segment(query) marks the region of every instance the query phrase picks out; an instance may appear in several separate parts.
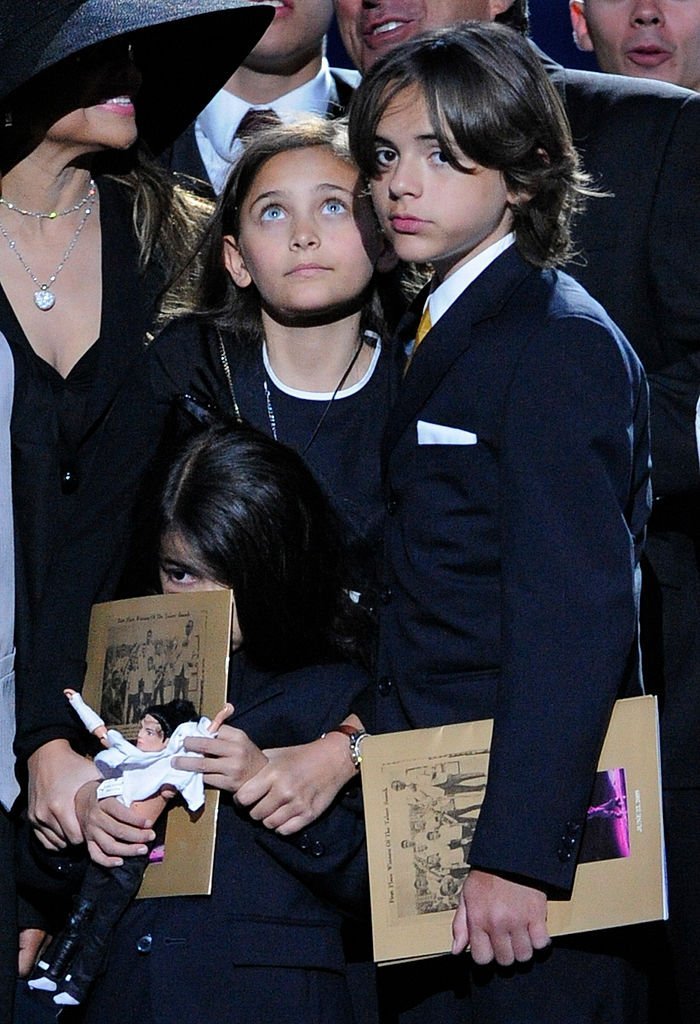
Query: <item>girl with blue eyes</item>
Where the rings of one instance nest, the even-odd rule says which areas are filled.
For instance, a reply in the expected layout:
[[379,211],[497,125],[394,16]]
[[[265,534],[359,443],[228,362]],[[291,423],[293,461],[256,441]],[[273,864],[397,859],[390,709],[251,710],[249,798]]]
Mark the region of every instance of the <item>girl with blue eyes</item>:
[[186,393],[201,404],[215,405],[221,413],[241,418],[302,454],[341,520],[350,555],[348,586],[369,605],[374,604],[374,559],[380,531],[379,444],[389,397],[390,360],[381,340],[401,301],[393,275],[377,273],[394,268],[395,258],[387,252],[364,183],[349,152],[344,124],[311,117],[291,124],[267,125],[251,138],[221,197],[204,246],[195,304],[166,329],[153,347],[155,388],[164,404]]

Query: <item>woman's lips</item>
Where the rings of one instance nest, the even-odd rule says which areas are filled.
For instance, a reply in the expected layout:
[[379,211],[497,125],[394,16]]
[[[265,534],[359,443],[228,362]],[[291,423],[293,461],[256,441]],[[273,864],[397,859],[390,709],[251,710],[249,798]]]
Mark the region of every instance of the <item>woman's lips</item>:
[[133,99],[128,96],[119,96],[103,100],[96,106],[121,116],[129,117],[133,117],[135,113],[135,109]]

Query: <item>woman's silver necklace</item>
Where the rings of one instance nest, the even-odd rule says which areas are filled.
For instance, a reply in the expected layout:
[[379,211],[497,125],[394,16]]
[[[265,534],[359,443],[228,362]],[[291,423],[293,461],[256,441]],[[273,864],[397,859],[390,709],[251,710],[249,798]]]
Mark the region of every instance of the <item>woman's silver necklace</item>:
[[[358,359],[364,343],[364,336],[361,336],[357,347],[348,365],[325,406],[319,419],[309,439],[301,452],[302,456],[306,454],[318,435],[334,401],[346,382]],[[276,418],[268,384],[267,372],[263,378],[263,387],[265,396],[267,416],[273,438],[277,441],[278,439]]]
[[42,311],[50,311],[56,303],[56,296],[51,288],[73,253],[81,234],[93,209],[91,198],[76,208],[80,208],[84,205],[84,212],[76,229],[56,269],[45,282],[41,283],[18,249],[16,244],[0,221],[0,233],[24,269],[28,274],[37,288],[33,296],[36,307]]
[[95,181],[90,177],[87,191],[83,197],[74,205],[60,212],[55,210],[47,212],[26,210],[0,196],[0,204],[8,209],[21,215],[39,219],[45,219],[52,220],[69,215],[80,210],[94,199],[97,191]]

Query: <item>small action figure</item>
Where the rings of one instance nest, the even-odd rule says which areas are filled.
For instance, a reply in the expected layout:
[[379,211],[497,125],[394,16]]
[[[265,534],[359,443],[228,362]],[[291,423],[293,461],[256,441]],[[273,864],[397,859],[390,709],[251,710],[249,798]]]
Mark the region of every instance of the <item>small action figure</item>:
[[[97,790],[98,798],[114,797],[127,806],[136,805],[154,822],[177,792],[181,793],[190,811],[197,811],[204,802],[202,774],[172,768],[170,759],[184,751],[184,738],[194,735],[215,736],[220,726],[233,712],[232,704],[226,704],[213,720],[198,718],[192,701],[178,700],[148,707],[142,717],[136,744],[129,743],[118,730],[108,729],[98,714],[85,703],[78,692],[70,689],[63,691],[85,726],[107,748],[95,757],[97,776],[103,779]],[[74,899],[73,910],[63,930],[53,940],[38,962],[28,983],[31,988],[55,993],[52,1000],[59,1005],[76,1005],[83,1001],[90,985],[104,964],[110,932],[138,890],[149,858],[149,852],[124,859],[124,864],[109,868],[90,862],[80,890]]]

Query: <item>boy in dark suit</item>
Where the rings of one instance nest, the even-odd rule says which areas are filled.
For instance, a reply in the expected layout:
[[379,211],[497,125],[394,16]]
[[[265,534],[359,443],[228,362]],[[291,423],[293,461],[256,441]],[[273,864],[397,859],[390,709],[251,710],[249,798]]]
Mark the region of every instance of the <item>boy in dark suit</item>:
[[602,954],[607,938],[548,945],[546,897],[570,891],[600,748],[615,698],[640,692],[637,634],[640,548],[649,508],[648,402],[643,372],[627,341],[601,307],[573,280],[551,268],[569,255],[569,219],[584,189],[565,116],[540,64],[523,39],[501,26],[471,24],[422,37],[377,63],[364,80],[351,113],[351,141],[357,161],[368,175],[379,220],[401,258],[432,265],[436,275],[410,326],[407,363],[384,441],[384,474],[386,493],[385,580],[378,655],[377,722],[383,731],[494,717],[494,734],[486,795],[471,849],[469,873],[453,925],[455,954],[471,946],[472,968],[455,958],[381,972],[387,1019],[576,1024],[643,1020],[643,984],[619,957]]

